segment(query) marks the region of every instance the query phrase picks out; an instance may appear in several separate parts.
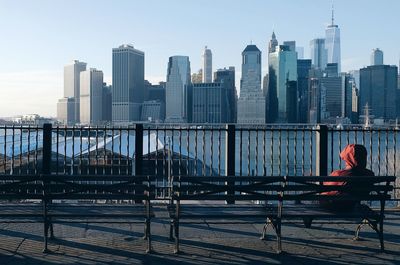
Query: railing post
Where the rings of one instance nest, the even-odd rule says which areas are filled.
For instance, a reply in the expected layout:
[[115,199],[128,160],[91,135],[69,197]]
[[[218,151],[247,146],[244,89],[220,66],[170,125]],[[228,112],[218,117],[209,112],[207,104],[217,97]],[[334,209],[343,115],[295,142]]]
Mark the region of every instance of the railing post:
[[52,135],[52,124],[45,123],[43,127],[43,151],[42,170],[42,174],[46,175],[51,173],[51,155]]
[[42,170],[41,168],[42,178],[43,195],[42,204],[43,208],[44,228],[44,246],[43,253],[48,253],[48,232],[51,225],[50,221],[48,217],[48,204],[52,202],[49,200],[47,195],[48,191],[47,192],[48,186],[48,175],[51,174],[51,163],[52,155],[51,157],[52,135],[52,124],[44,124],[43,129],[43,137]]
[[[226,141],[226,149],[225,158],[226,156],[225,165],[225,171],[227,176],[235,176],[235,131],[236,133],[235,125],[231,124],[227,126]],[[235,185],[234,181],[230,181],[225,184],[229,187],[233,187]],[[234,195],[234,189],[230,190],[229,188],[226,194],[230,195]],[[226,203],[229,204],[233,204],[236,202],[233,200],[227,200]]]
[[[134,175],[142,177],[143,175],[143,128],[143,124],[136,124],[135,127],[135,171]],[[139,200],[136,200],[135,203],[140,203],[143,201]],[[140,182],[136,182],[134,183],[138,183]]]
[[319,176],[327,176],[328,174],[328,129],[327,125],[320,125],[319,124],[318,129],[316,136],[316,175]]

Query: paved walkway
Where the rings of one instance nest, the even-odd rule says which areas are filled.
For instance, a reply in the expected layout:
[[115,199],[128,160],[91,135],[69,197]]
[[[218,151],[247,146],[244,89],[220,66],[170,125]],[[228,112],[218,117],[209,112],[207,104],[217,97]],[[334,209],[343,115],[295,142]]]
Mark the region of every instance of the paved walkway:
[[286,223],[283,227],[283,247],[285,251],[282,255],[275,254],[275,242],[273,237],[269,236],[267,241],[259,240],[262,224],[232,224],[228,225],[205,222],[197,224],[181,224],[181,236],[182,240],[181,249],[184,253],[177,255],[173,254],[173,243],[168,240],[168,220],[163,218],[164,210],[158,209],[157,211],[161,217],[153,220],[152,227],[154,254],[145,254],[145,243],[141,238],[144,225],[123,223],[114,224],[92,223],[73,223],[55,225],[55,234],[57,238],[50,243],[51,254],[42,254],[42,225],[30,223],[0,223],[0,265],[13,264],[361,264],[400,264],[400,212],[388,214],[385,226],[385,232],[386,252],[381,254],[376,234],[367,227],[361,234],[363,240],[356,242],[352,240],[355,225],[345,224],[327,224],[322,222],[314,224],[312,229],[304,229],[301,223]]

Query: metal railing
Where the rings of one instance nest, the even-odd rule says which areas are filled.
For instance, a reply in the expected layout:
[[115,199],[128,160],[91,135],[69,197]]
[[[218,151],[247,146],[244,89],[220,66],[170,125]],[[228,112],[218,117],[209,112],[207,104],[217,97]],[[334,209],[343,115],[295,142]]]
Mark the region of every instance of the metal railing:
[[[176,125],[163,124],[159,125],[139,124],[129,127],[55,127],[47,123],[44,127],[0,126],[0,174],[35,174],[43,172],[66,175],[87,175],[91,174],[102,175],[155,175],[157,198],[169,198],[170,176],[188,175],[203,176],[239,175],[244,176],[280,176],[284,175],[297,176],[328,175],[331,171],[345,167],[339,157],[340,152],[349,142],[362,144],[368,149],[368,166],[378,175],[399,175],[397,163],[399,159],[398,132],[397,128],[375,128],[365,130],[361,128],[339,129],[327,126],[297,125]],[[400,190],[396,188],[393,199],[398,201],[400,197]],[[400,187],[398,182],[395,187]]]

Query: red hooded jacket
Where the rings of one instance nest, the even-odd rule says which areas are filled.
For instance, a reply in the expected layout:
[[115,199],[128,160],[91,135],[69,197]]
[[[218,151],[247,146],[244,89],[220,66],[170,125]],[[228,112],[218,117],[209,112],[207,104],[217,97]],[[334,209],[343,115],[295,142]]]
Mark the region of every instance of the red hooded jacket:
[[[362,145],[354,144],[349,144],[344,148],[340,154],[340,158],[345,161],[346,165],[345,169],[333,171],[329,176],[374,176],[374,173],[370,170],[366,169],[367,159],[367,152],[366,148]],[[354,206],[356,202],[351,202],[344,201],[340,202],[335,202],[335,206],[338,206],[339,203],[341,207],[348,208]],[[338,182],[324,182],[323,186],[324,185],[347,185],[347,182],[343,181]],[[337,191],[331,191],[323,194],[334,195],[340,195],[341,192]]]

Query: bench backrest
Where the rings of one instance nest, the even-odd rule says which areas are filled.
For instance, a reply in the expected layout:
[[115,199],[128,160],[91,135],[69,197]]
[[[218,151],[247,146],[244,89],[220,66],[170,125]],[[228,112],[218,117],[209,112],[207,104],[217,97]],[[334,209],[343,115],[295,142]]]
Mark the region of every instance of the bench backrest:
[[37,199],[42,199],[43,190],[42,179],[40,175],[18,175],[0,174],[0,200],[16,200]]
[[[393,190],[392,184],[395,180],[395,176],[351,176],[340,177],[324,176],[258,176],[254,177],[232,176],[199,176],[195,177],[181,176],[174,176],[172,184],[172,199],[183,200],[253,200],[312,201],[328,199],[331,200],[351,200],[384,201],[390,199],[389,192]],[[324,182],[346,182],[346,185],[323,185]],[[336,191],[340,196],[336,195],[332,195],[331,191]]]
[[281,196],[282,188],[281,182],[285,179],[282,177],[260,177],[226,176],[199,176],[195,177],[185,176],[174,176],[172,182],[173,186],[172,191],[172,199],[185,200],[224,200],[228,201],[237,200],[277,200]]
[[87,200],[105,199],[116,200],[147,200],[154,199],[154,194],[155,188],[153,179],[149,176],[113,175],[16,175],[0,175],[0,199],[11,200],[34,199]]
[[[360,201],[364,200],[371,201],[378,201],[391,199],[389,192],[393,190],[393,186],[392,184],[395,180],[395,176],[313,176],[289,176],[285,178],[283,200],[300,200],[304,201],[325,200],[349,200]],[[328,186],[326,182],[331,182]]]

